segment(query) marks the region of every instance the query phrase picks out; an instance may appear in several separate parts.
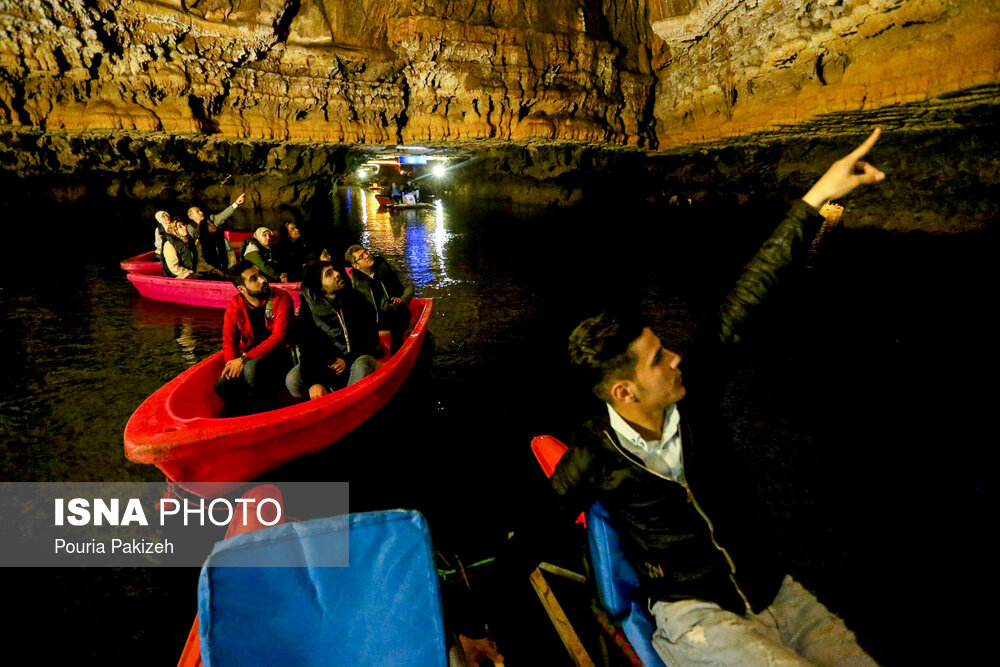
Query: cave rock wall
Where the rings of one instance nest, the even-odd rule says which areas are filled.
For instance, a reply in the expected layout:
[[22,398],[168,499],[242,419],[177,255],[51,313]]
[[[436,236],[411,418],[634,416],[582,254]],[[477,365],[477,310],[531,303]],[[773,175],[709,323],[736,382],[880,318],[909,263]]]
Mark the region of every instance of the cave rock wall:
[[564,139],[648,146],[653,138],[651,104],[655,84],[644,44],[652,33],[638,0],[586,4],[572,0],[207,0],[0,0],[0,123],[54,130],[135,130],[174,133],[216,133],[239,138],[328,141],[375,144],[435,139]]
[[966,89],[995,84],[1000,78],[1000,5],[991,0],[676,0],[656,3],[660,10],[652,19],[652,27],[665,46],[656,63],[657,82],[654,111],[661,148],[801,123],[815,115],[870,111],[881,107],[925,101]]

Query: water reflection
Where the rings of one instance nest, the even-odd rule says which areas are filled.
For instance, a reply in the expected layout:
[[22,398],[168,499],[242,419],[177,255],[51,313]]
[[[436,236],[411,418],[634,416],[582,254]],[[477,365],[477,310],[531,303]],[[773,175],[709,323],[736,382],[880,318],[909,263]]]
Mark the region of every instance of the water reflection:
[[349,219],[356,210],[360,220],[358,236],[360,244],[386,257],[411,279],[417,289],[439,289],[459,282],[449,275],[446,252],[453,235],[448,231],[449,219],[447,208],[441,200],[435,200],[433,208],[391,210],[380,207],[374,193],[362,188],[346,188],[343,193],[344,205]]
[[[571,395],[565,368],[565,337],[575,323],[605,302],[632,299],[656,322],[694,320],[713,307],[758,240],[746,211],[652,211],[609,199],[605,208],[528,215],[471,203],[389,213],[368,190],[353,187],[332,194],[332,220],[311,220],[315,233],[337,239],[329,248],[337,254],[356,241],[387,257],[436,303],[429,358],[382,413],[326,452],[300,462],[284,479],[349,479],[352,510],[416,507],[432,520],[435,544],[461,551],[505,535],[520,504],[528,506],[542,484],[526,447],[534,434],[563,434],[580,420],[571,412],[591,405],[590,395]],[[990,467],[981,461],[990,441],[980,427],[995,392],[977,388],[995,366],[988,307],[995,295],[996,234],[943,238],[846,230],[830,238],[823,264],[784,297],[788,319],[774,318],[746,375],[756,383],[743,423],[778,423],[771,433],[748,433],[745,445],[789,534],[795,533],[798,568],[812,574],[824,599],[842,588],[840,603],[856,628],[882,631],[884,617],[864,614],[868,596],[889,590],[909,605],[910,579],[880,575],[897,571],[898,553],[923,554],[927,520],[952,530],[989,525],[981,498]],[[139,297],[117,268],[117,261],[144,247],[115,248],[111,239],[99,266],[93,256],[68,256],[60,273],[36,272],[19,286],[0,325],[0,473],[7,480],[163,480],[156,468],[126,462],[122,453],[122,430],[135,408],[157,388],[220,348],[223,311],[164,304]],[[972,550],[949,537],[947,559],[914,561],[924,570],[973,571],[963,557]],[[183,633],[144,623],[146,653],[173,654]],[[947,474],[928,495],[924,463],[945,442],[950,443]],[[160,571],[144,585],[156,592],[130,622],[164,617]],[[106,590],[96,577],[73,582],[88,603]],[[173,615],[191,622],[193,580]],[[804,442],[784,437],[785,432],[812,428]],[[849,490],[843,486],[843,461],[851,461]],[[932,369],[920,362],[930,349],[936,354]],[[95,207],[81,215],[96,221],[104,211]],[[124,622],[120,631],[138,637],[140,630]],[[93,637],[117,637],[94,625]],[[26,268],[44,259],[28,256]]]

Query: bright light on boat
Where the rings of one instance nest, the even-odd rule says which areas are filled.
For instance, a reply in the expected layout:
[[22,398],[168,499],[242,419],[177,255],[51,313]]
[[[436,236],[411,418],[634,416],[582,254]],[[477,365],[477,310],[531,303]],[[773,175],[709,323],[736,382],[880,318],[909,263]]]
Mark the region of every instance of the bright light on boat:
[[437,177],[442,177],[445,173],[446,170],[444,166],[439,165],[434,167],[433,174]]

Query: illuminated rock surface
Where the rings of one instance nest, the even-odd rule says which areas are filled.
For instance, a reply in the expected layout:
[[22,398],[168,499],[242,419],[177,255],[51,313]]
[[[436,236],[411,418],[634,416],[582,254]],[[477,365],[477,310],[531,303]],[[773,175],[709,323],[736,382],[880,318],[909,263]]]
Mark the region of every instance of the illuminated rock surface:
[[[581,187],[549,182],[586,167],[572,159],[601,150],[682,151],[742,149],[809,136],[838,137],[874,122],[907,134],[911,148],[927,137],[978,125],[996,112],[1000,62],[1000,14],[994,1],[982,0],[517,0],[0,0],[0,130],[4,170],[17,176],[148,170],[189,180],[169,189],[179,194],[204,186],[195,174],[216,182],[235,171],[261,176],[257,204],[302,204],[316,177],[333,178],[355,163],[348,148],[418,143],[467,151],[510,150],[516,156],[531,146],[550,145],[512,175],[535,185],[519,198],[540,203],[576,201]],[[134,198],[171,194],[154,183],[139,184],[126,175],[107,184]]]

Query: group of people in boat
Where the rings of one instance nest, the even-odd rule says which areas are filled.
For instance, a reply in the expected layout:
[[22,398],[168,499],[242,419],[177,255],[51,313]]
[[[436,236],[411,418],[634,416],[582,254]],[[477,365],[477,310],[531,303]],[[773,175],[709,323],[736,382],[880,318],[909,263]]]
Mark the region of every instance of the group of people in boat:
[[[790,576],[771,554],[766,532],[752,514],[752,482],[739,468],[730,448],[731,436],[718,404],[732,347],[746,334],[748,322],[778,283],[804,255],[809,241],[823,228],[822,206],[862,185],[880,182],[886,175],[862,160],[880,136],[877,129],[862,145],[836,163],[794,205],[750,262],[720,308],[718,326],[696,345],[682,375],[681,356],[664,345],[642,315],[604,312],[581,321],[569,338],[568,355],[600,403],[555,468],[551,483],[558,496],[555,512],[570,519],[599,499],[620,531],[623,550],[634,564],[656,625],[651,644],[667,664],[800,665],[875,665],[843,622]],[[326,258],[304,263],[299,318],[287,293],[270,287],[266,252],[273,245],[265,234],[228,273],[239,291],[225,312],[223,347],[226,363],[215,389],[231,408],[284,387],[292,396],[317,398],[373,372],[379,329],[390,329],[396,347],[408,323],[412,287],[385,261],[358,244],[348,247],[343,258],[351,271]],[[514,565],[535,568],[539,558],[517,558],[534,542],[542,542],[553,533],[541,522],[518,529],[510,551]],[[292,361],[291,342],[299,344],[299,361]],[[263,263],[249,259],[256,252]]]
[[[381,351],[379,331],[389,331],[391,352],[400,347],[411,317],[409,304],[414,294],[412,284],[384,258],[359,245],[352,245],[343,253],[344,263],[335,262],[327,248],[312,247],[294,221],[285,222],[283,236],[263,225],[244,241],[237,255],[222,230],[222,226],[245,200],[245,192],[220,212],[206,216],[198,205],[187,209],[187,223],[162,210],[156,212],[155,248],[165,275],[179,279],[231,280],[238,290],[224,313],[223,350],[226,363],[214,388],[232,414],[242,414],[276,407],[285,392],[295,399],[315,399],[353,383],[375,371]],[[291,295],[270,283],[301,282],[299,315],[295,314]]]
[[402,187],[394,181],[391,185],[390,193],[390,197],[395,204],[403,204],[412,205],[420,202],[420,190],[414,185],[412,181],[407,181]]
[[244,241],[238,254],[234,251],[224,233],[223,225],[245,199],[245,192],[220,212],[206,216],[200,207],[192,206],[187,211],[187,221],[173,217],[165,210],[157,211],[154,216],[157,224],[154,234],[155,252],[159,258],[165,276],[183,279],[225,280],[230,269],[237,264],[238,259],[244,259],[255,265],[270,282],[296,282],[301,280],[303,265],[313,259],[332,259],[326,248],[313,248],[294,221],[284,222],[283,235],[265,226],[258,227],[252,236]]
[[275,407],[284,392],[296,399],[316,399],[360,380],[375,371],[382,352],[379,331],[389,330],[392,352],[400,347],[410,320],[409,304],[414,294],[413,287],[384,257],[376,256],[360,245],[351,245],[344,254],[345,265],[328,258],[309,259],[303,266],[299,314],[295,314],[291,297],[283,289],[271,287],[268,274],[248,257],[237,263],[228,274],[238,291],[224,312],[223,347],[225,365],[214,387],[231,414],[242,414]]

